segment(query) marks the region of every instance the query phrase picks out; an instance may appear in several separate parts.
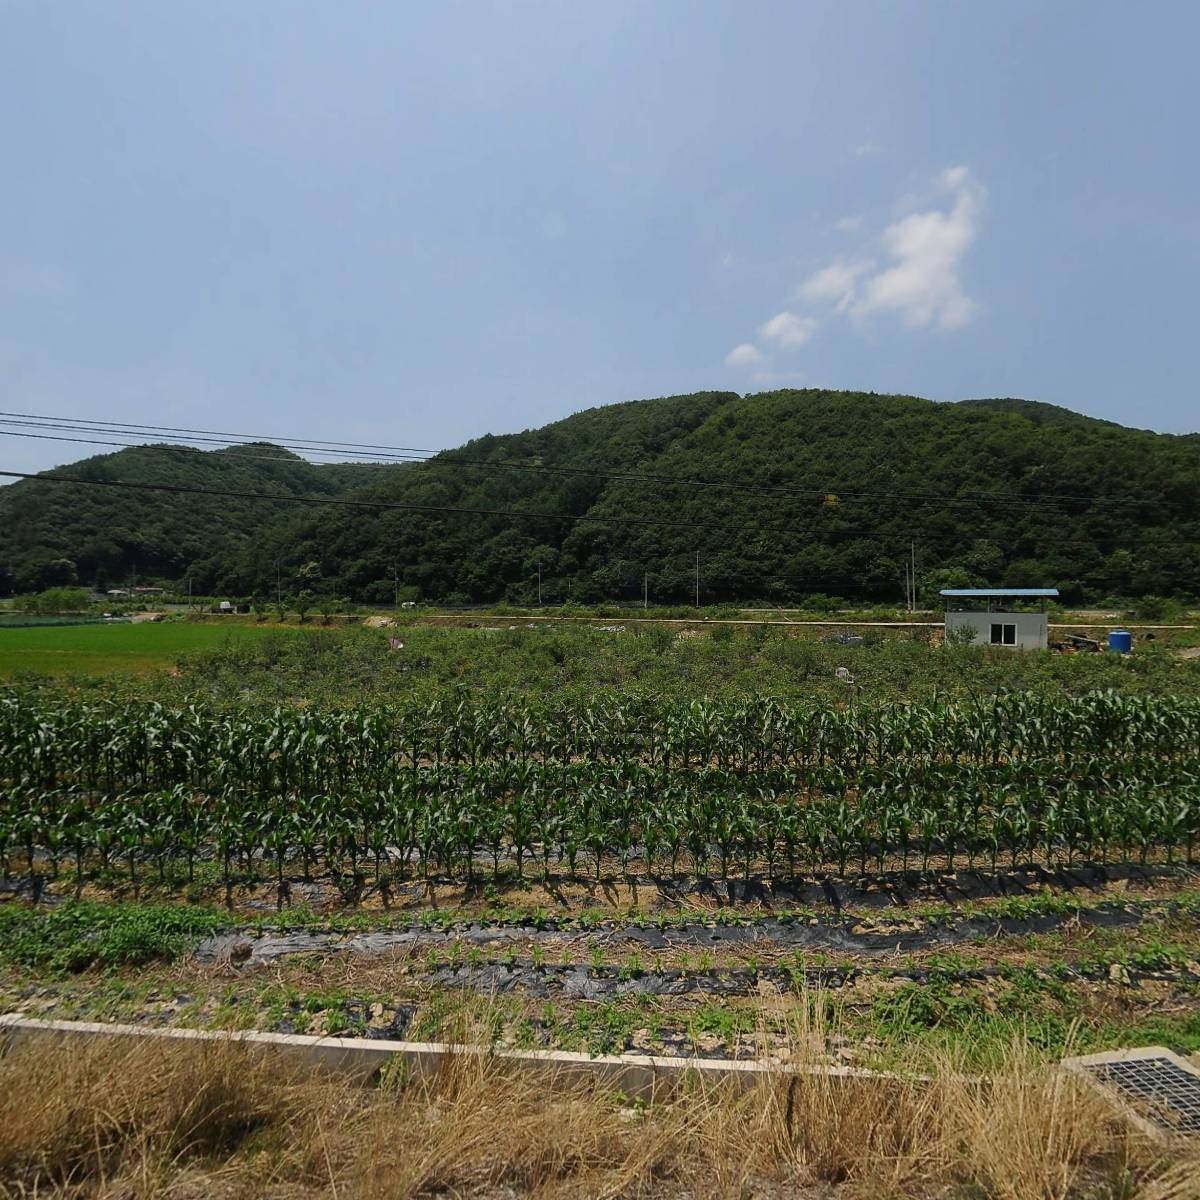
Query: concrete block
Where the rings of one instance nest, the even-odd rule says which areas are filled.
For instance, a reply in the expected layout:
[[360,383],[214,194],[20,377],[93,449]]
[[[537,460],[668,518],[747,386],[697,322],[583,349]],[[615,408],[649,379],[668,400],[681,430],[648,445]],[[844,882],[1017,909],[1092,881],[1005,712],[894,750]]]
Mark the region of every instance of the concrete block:
[[471,1055],[538,1072],[550,1079],[582,1080],[639,1098],[665,1094],[687,1080],[751,1087],[768,1079],[786,1079],[797,1074],[841,1080],[856,1078],[888,1078],[922,1082],[924,1077],[905,1077],[846,1066],[790,1066],[764,1062],[637,1055],[592,1056],[564,1051],[493,1049],[487,1047],[249,1031],[226,1031],[40,1019],[17,1013],[0,1016],[0,1044],[40,1039],[139,1039],[164,1042],[241,1044],[288,1061],[349,1075],[363,1084],[373,1081],[383,1069],[400,1062],[416,1078],[431,1078],[455,1056]]

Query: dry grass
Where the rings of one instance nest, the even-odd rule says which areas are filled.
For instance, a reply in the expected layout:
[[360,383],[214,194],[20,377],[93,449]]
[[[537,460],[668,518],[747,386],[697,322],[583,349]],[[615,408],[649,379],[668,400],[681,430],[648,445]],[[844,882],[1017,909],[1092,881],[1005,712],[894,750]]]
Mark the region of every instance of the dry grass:
[[373,1090],[325,1076],[285,1070],[244,1045],[73,1044],[69,1047],[30,1041],[0,1058],[0,1196],[104,1197],[108,1200],[317,1197],[397,1200],[407,1197],[752,1197],[812,1196],[1000,1200],[1194,1200],[1200,1196],[1200,1151],[1171,1159],[1116,1121],[1102,1102],[1072,1079],[1030,1066],[1019,1052],[1008,1075],[986,1088],[946,1071],[931,1083],[810,1076],[776,1079],[744,1091],[696,1085],[642,1107],[589,1087],[469,1055],[457,1057],[430,1083],[389,1080]]

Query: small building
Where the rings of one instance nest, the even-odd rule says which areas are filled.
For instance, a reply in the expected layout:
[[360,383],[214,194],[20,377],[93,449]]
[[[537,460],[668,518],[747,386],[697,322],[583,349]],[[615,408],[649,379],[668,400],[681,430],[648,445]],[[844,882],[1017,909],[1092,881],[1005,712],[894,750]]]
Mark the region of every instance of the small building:
[[[1059,596],[1058,589],[1050,588],[941,589],[940,595],[946,601],[945,634],[948,640],[955,636],[966,639],[966,634],[956,634],[960,630],[971,630],[973,644],[1001,646],[1019,649],[1048,649],[1048,620],[1045,600]],[[1041,600],[1040,611],[1017,611],[1011,605],[1012,600]]]

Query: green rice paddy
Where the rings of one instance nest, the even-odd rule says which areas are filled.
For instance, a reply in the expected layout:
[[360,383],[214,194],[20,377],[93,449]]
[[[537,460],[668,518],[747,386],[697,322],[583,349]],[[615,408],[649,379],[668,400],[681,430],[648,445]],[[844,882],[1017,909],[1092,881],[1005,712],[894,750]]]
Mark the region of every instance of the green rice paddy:
[[70,676],[75,675],[142,674],[172,669],[181,656],[238,643],[248,643],[279,632],[281,626],[238,623],[231,620],[209,623],[182,621],[46,627],[0,628],[0,677],[9,678],[20,675]]

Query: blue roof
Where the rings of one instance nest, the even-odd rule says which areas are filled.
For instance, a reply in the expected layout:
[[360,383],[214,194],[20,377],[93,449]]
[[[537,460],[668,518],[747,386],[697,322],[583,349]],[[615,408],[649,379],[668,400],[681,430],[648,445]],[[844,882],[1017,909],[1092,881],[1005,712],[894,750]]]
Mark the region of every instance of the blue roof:
[[942,589],[939,594],[944,597],[978,598],[997,597],[1056,597],[1060,594],[1057,588],[983,588],[977,589],[967,588],[955,589]]

